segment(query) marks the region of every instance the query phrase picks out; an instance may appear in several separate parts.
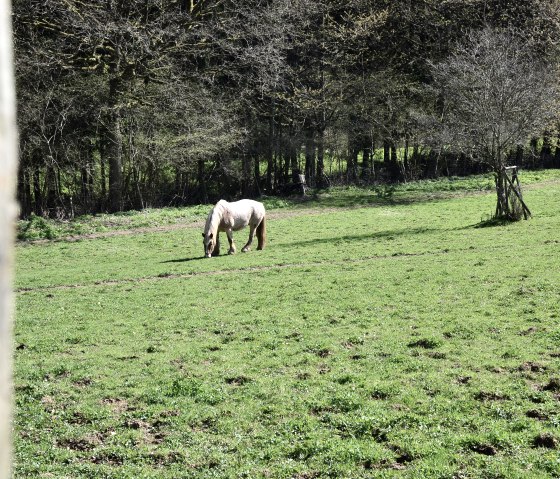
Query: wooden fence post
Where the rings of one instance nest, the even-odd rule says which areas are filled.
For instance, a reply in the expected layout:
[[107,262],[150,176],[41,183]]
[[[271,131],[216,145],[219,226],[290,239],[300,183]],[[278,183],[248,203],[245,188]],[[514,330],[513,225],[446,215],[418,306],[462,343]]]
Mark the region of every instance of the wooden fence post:
[[17,161],[16,107],[12,49],[11,16],[11,4],[9,0],[0,0],[0,479],[8,479],[11,475],[12,450],[11,441],[12,417],[12,353],[13,349],[12,332],[13,299],[12,294],[13,240],[13,230],[16,213],[15,193]]

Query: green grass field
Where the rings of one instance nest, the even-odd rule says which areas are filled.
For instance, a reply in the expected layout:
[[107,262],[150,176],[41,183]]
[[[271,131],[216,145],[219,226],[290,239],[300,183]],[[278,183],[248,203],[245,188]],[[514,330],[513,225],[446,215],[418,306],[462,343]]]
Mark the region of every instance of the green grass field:
[[[19,237],[61,237],[89,233],[71,240],[21,243],[17,246],[15,352],[15,478],[394,478],[560,478],[560,172],[542,172],[521,176],[533,219],[501,226],[479,227],[495,207],[495,196],[484,177],[404,185],[387,194],[378,190],[341,189],[325,192],[306,202],[268,199],[268,244],[265,250],[204,260],[200,232],[208,206],[107,217],[79,219],[80,231],[71,224],[21,223]],[[247,231],[235,234],[237,246],[243,246]]]

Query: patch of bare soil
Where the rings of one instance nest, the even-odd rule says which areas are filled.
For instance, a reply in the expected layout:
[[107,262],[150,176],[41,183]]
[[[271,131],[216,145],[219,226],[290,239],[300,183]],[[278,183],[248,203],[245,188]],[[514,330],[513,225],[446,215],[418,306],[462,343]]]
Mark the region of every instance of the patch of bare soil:
[[538,435],[533,439],[533,446],[537,448],[557,449],[559,445],[559,441],[556,437],[549,433],[542,433]]
[[470,446],[470,450],[479,454],[490,456],[496,455],[498,451],[497,450],[493,445],[487,444],[474,444]]
[[503,393],[499,392],[494,392],[480,391],[474,395],[474,399],[475,399],[479,401],[499,401],[508,400],[509,396]]
[[117,414],[121,414],[127,411],[134,410],[134,408],[130,407],[128,403],[125,399],[115,398],[106,398],[101,401],[104,405],[108,405],[113,412]]
[[90,451],[98,447],[103,445],[104,441],[104,437],[97,433],[92,434],[81,438],[69,438],[58,440],[56,444],[57,447],[64,448],[75,451]]
[[545,421],[549,419],[549,415],[548,414],[544,412],[539,410],[534,409],[526,412],[526,416],[529,418],[536,419],[540,421]]
[[165,434],[157,427],[145,421],[137,419],[132,419],[125,422],[124,426],[127,428],[138,430],[141,432],[142,442],[145,444],[160,444],[165,439]]

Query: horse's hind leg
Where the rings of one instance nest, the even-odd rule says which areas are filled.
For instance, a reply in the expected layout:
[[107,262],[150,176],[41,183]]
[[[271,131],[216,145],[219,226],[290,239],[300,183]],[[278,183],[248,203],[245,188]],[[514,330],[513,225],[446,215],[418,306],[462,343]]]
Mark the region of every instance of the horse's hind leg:
[[246,252],[249,251],[253,241],[255,234],[256,228],[257,227],[251,224],[250,227],[250,232],[248,241],[244,247],[242,248],[242,252]]
[[233,241],[233,233],[231,229],[227,229],[226,232],[230,246],[230,248],[228,252],[228,254],[233,254],[236,252],[236,248]]

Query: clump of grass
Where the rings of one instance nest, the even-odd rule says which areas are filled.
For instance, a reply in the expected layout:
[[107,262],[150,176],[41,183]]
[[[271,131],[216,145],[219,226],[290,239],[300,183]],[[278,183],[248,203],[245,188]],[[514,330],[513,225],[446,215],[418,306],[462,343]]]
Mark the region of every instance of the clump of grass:
[[41,239],[48,239],[50,240],[58,238],[60,234],[60,224],[52,220],[41,217],[34,214],[32,214],[29,218],[18,223],[17,239],[27,241]]

